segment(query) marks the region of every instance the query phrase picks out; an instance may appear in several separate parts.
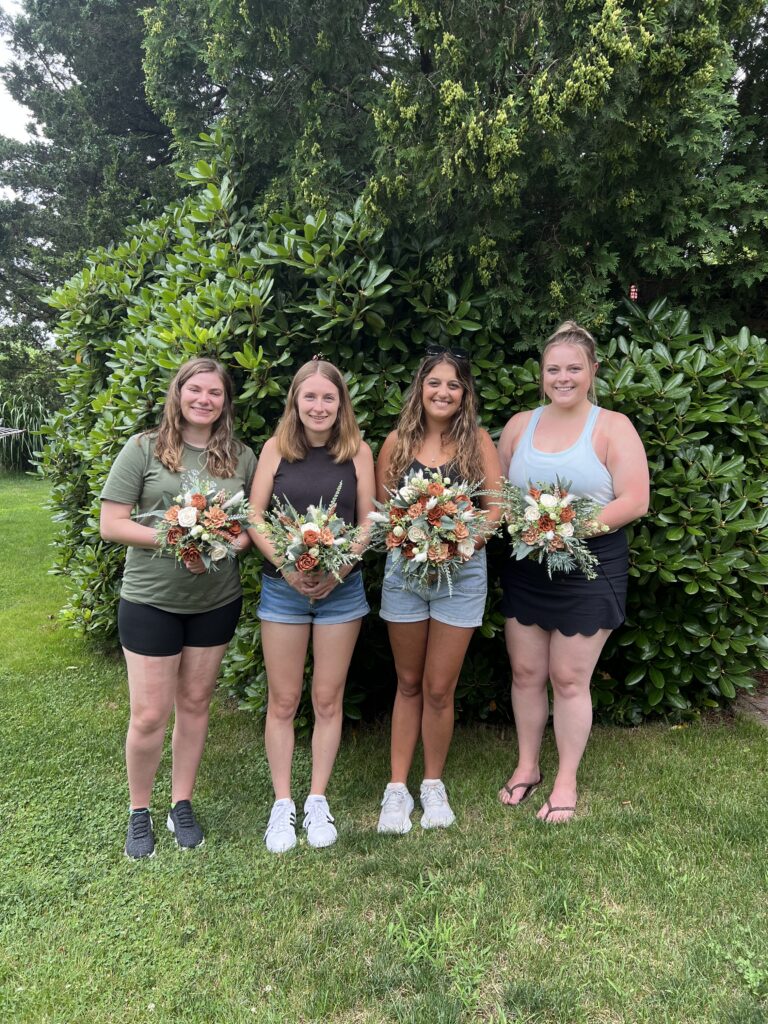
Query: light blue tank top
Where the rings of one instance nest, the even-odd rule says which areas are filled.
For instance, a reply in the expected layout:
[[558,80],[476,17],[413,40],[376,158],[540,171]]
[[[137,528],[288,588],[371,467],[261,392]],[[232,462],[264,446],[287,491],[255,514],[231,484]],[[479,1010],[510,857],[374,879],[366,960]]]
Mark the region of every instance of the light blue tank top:
[[508,479],[518,487],[525,489],[532,483],[540,482],[554,484],[557,476],[564,481],[571,481],[571,492],[580,497],[587,497],[604,506],[615,499],[612,477],[606,466],[601,463],[593,448],[591,438],[600,409],[596,406],[592,406],[583,430],[576,442],[569,448],[560,452],[550,453],[537,450],[533,445],[533,436],[544,407],[542,406],[534,410],[527,427],[514,453],[509,466]]

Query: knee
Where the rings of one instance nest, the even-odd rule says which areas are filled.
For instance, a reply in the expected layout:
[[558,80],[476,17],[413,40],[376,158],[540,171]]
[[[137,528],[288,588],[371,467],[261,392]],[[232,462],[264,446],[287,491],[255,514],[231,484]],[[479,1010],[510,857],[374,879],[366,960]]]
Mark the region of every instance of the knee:
[[269,717],[283,721],[293,721],[297,711],[299,702],[299,698],[292,695],[270,693],[268,697],[268,702],[267,713]]
[[130,716],[129,731],[145,736],[151,736],[159,731],[164,732],[170,716],[170,710],[165,708],[157,708],[150,706],[133,709]]
[[453,706],[457,680],[448,681],[444,679],[434,680],[426,678],[424,686],[424,699],[426,704],[434,711],[443,711]]
[[540,667],[533,665],[517,665],[513,665],[512,678],[512,686],[515,691],[520,692],[538,692],[546,687],[547,677],[542,672]]
[[327,720],[332,720],[341,715],[343,708],[343,696],[342,692],[336,693],[320,693],[313,691],[312,696],[313,711],[316,719]]
[[407,674],[403,675],[398,675],[397,684],[398,695],[406,699],[411,700],[422,697],[423,688],[422,677],[414,674]]
[[550,677],[554,696],[567,699],[579,696],[589,691],[590,680],[575,672],[570,667],[552,668]]
[[210,700],[210,695],[206,693],[201,695],[182,694],[178,694],[175,705],[177,715],[181,714],[190,717],[201,718],[207,716],[209,710]]

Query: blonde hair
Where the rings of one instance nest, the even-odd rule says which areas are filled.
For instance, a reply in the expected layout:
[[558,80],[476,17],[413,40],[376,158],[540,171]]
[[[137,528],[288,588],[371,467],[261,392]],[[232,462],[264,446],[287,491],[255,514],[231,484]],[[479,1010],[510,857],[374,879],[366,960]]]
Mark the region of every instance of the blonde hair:
[[544,362],[548,350],[555,345],[569,345],[581,349],[585,355],[588,369],[592,374],[592,380],[587,396],[590,402],[596,403],[596,396],[594,386],[594,365],[597,361],[596,346],[595,340],[591,333],[572,320],[566,320],[558,326],[554,332],[545,342],[541,352],[540,363],[540,376],[539,389],[540,397],[544,399],[544,377],[543,372]]
[[299,417],[297,400],[300,387],[309,377],[320,374],[336,387],[339,395],[339,408],[326,448],[338,464],[350,460],[358,453],[361,442],[361,435],[354,413],[348,389],[341,373],[335,365],[322,359],[316,359],[302,365],[294,376],[288,391],[284,413],[279,422],[274,435],[279,454],[289,462],[295,462],[304,458],[310,450],[303,425]]
[[231,379],[225,367],[215,360],[207,357],[198,357],[185,362],[178,370],[170,382],[160,426],[145,433],[156,436],[154,454],[169,471],[176,473],[184,469],[182,462],[184,449],[183,428],[185,423],[181,411],[180,393],[183,386],[193,377],[201,373],[215,373],[220,378],[224,391],[224,401],[221,414],[213,424],[210,438],[205,448],[207,469],[214,477],[231,478],[235,473],[239,456],[243,446],[233,435],[233,388]]
[[438,354],[427,356],[419,366],[405,396],[404,404],[397,422],[397,437],[389,467],[387,485],[393,488],[408,470],[413,462],[415,453],[422,447],[425,427],[425,412],[423,402],[423,390],[424,382],[435,367],[443,362],[450,365],[463,388],[462,402],[451,422],[449,430],[443,435],[446,441],[455,446],[456,454],[451,461],[451,466],[463,480],[474,483],[483,479],[484,471],[478,435],[478,406],[476,393],[468,359],[458,358],[447,350]]

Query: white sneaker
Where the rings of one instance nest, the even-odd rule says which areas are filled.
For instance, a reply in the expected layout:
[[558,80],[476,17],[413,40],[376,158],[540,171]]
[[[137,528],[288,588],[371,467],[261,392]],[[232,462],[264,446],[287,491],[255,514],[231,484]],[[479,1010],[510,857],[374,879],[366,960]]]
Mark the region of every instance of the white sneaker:
[[445,787],[441,780],[423,780],[420,789],[420,801],[424,812],[421,818],[421,826],[426,829],[431,828],[446,828],[455,822],[455,816],[449,804]]
[[334,825],[334,819],[330,813],[329,805],[325,796],[317,795],[309,795],[304,806],[305,817],[303,822],[303,826],[307,834],[307,840],[310,846],[317,848],[327,847],[335,843],[337,838],[337,831]]
[[414,801],[405,784],[401,783],[390,783],[385,787],[377,829],[378,833],[406,834],[412,827],[410,817],[414,807]]
[[288,851],[296,845],[296,835],[295,831],[296,817],[295,803],[288,797],[275,801],[272,808],[268,825],[265,835],[265,843],[268,851],[272,853],[280,853]]

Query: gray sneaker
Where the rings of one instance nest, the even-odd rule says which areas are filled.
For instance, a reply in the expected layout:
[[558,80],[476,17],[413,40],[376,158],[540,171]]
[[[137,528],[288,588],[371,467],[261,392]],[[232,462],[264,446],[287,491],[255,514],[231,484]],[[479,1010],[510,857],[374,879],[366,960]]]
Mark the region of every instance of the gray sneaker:
[[153,824],[149,809],[141,808],[130,813],[126,840],[124,850],[125,856],[135,860],[154,857],[155,853],[155,843],[153,829]]
[[414,807],[414,801],[406,786],[402,783],[391,783],[386,786],[381,804],[381,809],[377,829],[378,833],[403,834],[409,832],[412,826],[410,816]]
[[182,800],[177,802],[171,807],[166,823],[168,830],[174,834],[177,847],[181,849],[192,849],[203,845],[205,841],[203,831],[196,819],[190,800]]
[[420,792],[420,800],[423,810],[421,821],[421,826],[426,829],[431,828],[446,828],[455,822],[455,816],[449,804],[444,784],[439,780],[422,781]]

